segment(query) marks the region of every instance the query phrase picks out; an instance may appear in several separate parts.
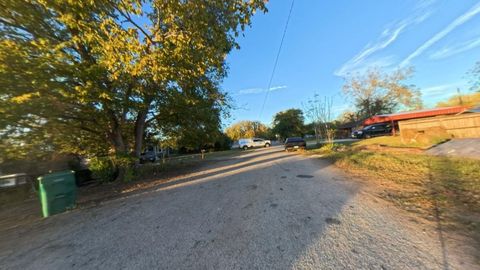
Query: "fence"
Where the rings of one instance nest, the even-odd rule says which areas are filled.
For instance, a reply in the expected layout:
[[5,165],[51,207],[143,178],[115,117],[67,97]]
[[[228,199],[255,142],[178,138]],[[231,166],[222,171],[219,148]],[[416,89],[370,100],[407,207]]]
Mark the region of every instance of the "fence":
[[461,115],[449,116],[444,116],[420,119],[408,120],[399,122],[400,133],[403,140],[416,140],[424,138],[439,137],[462,138],[480,138],[480,113],[466,113]]

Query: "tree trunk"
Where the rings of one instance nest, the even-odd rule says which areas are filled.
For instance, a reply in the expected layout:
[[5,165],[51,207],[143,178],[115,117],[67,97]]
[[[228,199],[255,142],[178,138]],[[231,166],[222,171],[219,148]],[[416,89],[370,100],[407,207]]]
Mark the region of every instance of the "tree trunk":
[[[124,140],[121,127],[117,118],[114,112],[110,110],[106,111],[110,115],[111,125],[111,130],[109,136],[111,141],[114,148],[115,156],[116,160],[119,157],[125,156],[128,152],[128,147]],[[116,171],[116,175],[115,181],[120,181],[124,180],[125,174],[127,169],[119,165],[114,162]]]
[[138,165],[140,161],[140,157],[143,145],[144,136],[146,124],[147,117],[152,101],[152,97],[146,96],[144,102],[145,107],[143,109],[139,111],[137,117],[135,121],[134,132],[134,137],[135,141],[134,143],[133,154],[136,159],[135,161],[135,165]]
[[316,144],[318,145],[320,144],[321,136],[321,132],[320,127],[316,124],[315,124],[314,128],[316,140]]
[[111,138],[114,148],[115,154],[119,155],[123,155],[127,153],[127,148],[123,139],[123,137],[119,129],[117,128],[112,131]]
[[135,133],[134,135],[135,139],[133,153],[136,159],[136,163],[139,162],[140,157],[143,144],[143,143],[147,113],[147,110],[146,110],[139,112],[139,113],[135,122],[135,127],[134,131]]
[[[115,160],[119,156],[124,156],[127,152],[127,150],[124,142],[123,137],[119,129],[115,128],[110,132],[109,136],[113,146],[115,154]],[[114,180],[117,181],[121,181],[124,179],[125,175],[125,170],[122,166],[118,166],[114,160],[115,170],[115,172],[116,176]]]

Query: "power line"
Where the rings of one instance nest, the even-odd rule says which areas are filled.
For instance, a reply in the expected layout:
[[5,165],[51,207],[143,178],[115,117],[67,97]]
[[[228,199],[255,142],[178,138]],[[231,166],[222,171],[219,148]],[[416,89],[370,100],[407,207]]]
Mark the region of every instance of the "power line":
[[286,34],[289,22],[293,8],[295,0],[292,0],[291,6],[288,15],[286,23],[284,29],[280,44],[275,60],[272,72],[269,81],[268,85],[263,102],[260,112],[259,117],[259,121],[262,116],[264,109],[270,90],[276,69],[283,44]]

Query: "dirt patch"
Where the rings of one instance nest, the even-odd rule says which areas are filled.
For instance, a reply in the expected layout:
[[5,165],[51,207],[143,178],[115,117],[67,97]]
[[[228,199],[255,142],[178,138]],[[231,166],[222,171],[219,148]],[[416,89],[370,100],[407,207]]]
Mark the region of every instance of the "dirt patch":
[[334,153],[329,157],[334,161],[335,165],[355,176],[350,178],[367,183],[369,193],[394,203],[396,206],[422,217],[428,222],[435,222],[442,231],[467,236],[473,247],[480,248],[480,181],[480,162],[473,159],[465,159],[428,156],[424,154],[398,153],[374,151],[351,151],[347,153]]
[[445,129],[439,126],[430,127],[419,129],[412,129],[406,128],[402,129],[401,134],[402,141],[409,143],[431,144],[433,142],[440,141],[446,138],[450,138],[451,136]]
[[[159,185],[174,180],[192,172],[197,171],[201,168],[210,165],[213,161],[205,161],[202,163],[196,163],[186,166],[176,167],[175,170],[168,170],[161,174],[154,177],[147,178],[143,180],[128,183],[116,182],[102,184],[98,183],[78,188],[77,201],[77,208],[86,208],[95,206],[101,203],[101,202],[144,191],[154,188]],[[40,202],[37,194],[32,192],[25,201],[0,206],[0,231],[4,231],[16,227],[32,223],[42,219]]]
[[159,175],[153,175],[144,179],[137,181],[125,183],[119,182],[115,182],[103,184],[90,185],[79,189],[79,197],[77,202],[80,207],[87,206],[100,203],[100,202],[146,190],[153,188],[161,184],[177,179],[186,175],[187,174],[197,171],[201,168],[205,167],[215,161],[205,161],[202,163],[194,163],[183,166],[179,166],[165,171]]

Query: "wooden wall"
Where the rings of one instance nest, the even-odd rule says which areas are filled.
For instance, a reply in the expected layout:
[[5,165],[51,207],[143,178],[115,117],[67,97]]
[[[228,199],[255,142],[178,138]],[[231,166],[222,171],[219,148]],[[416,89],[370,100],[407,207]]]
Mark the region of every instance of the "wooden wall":
[[408,120],[399,122],[400,133],[403,139],[412,139],[412,136],[444,136],[446,135],[455,138],[480,138],[480,113],[464,113],[464,114],[452,116],[445,116]]

